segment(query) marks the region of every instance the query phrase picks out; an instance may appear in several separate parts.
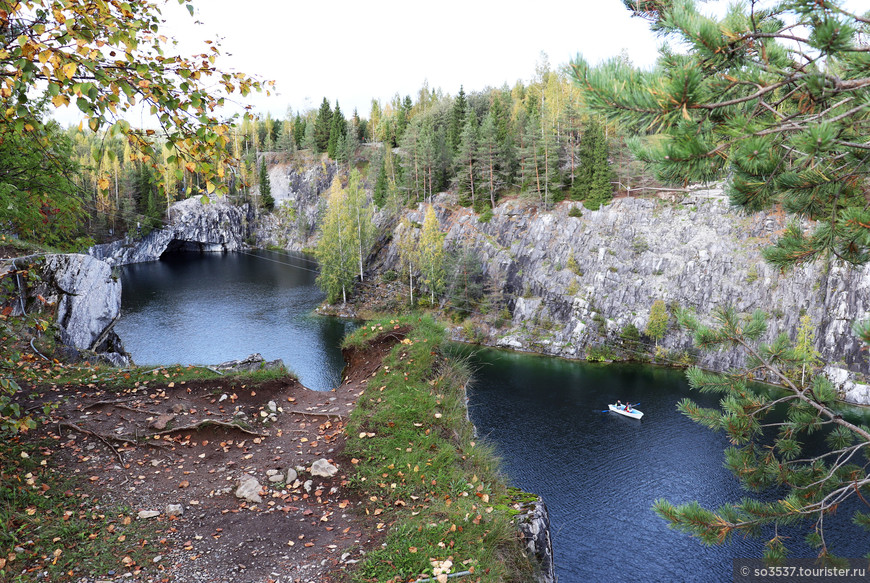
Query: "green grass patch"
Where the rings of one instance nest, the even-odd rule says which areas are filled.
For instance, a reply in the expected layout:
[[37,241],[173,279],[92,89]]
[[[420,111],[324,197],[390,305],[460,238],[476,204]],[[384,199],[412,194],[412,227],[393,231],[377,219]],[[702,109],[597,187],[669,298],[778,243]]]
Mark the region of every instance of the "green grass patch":
[[150,558],[158,553],[158,543],[152,542],[155,526],[136,519],[128,508],[111,508],[103,506],[89,494],[83,478],[73,479],[62,476],[51,468],[51,443],[22,445],[13,439],[0,441],[0,524],[0,580],[18,583],[39,580],[38,573],[47,573],[42,579],[50,581],[76,580],[84,575],[99,576],[113,570],[119,573],[138,570],[138,565],[150,564]]
[[358,461],[351,485],[366,503],[365,513],[388,530],[385,546],[367,554],[355,575],[355,581],[406,581],[420,576],[431,577],[447,566],[447,572],[471,571],[484,582],[530,581],[533,567],[522,551],[509,508],[514,504],[498,471],[498,463],[491,449],[475,440],[466,413],[464,387],[470,375],[466,363],[446,358],[441,349],[445,339],[444,328],[428,316],[409,315],[404,317],[370,322],[350,336],[344,345],[360,347],[384,334],[404,332],[404,336],[388,355],[357,404],[349,423],[346,453]]

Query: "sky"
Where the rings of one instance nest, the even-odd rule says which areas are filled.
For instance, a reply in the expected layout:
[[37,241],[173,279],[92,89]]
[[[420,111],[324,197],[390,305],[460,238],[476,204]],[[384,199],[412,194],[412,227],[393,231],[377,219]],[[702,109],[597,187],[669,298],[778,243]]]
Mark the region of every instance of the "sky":
[[289,105],[294,112],[317,108],[325,96],[334,105],[337,100],[348,115],[357,107],[361,116],[368,117],[372,98],[386,102],[395,94],[415,96],[424,83],[454,96],[462,85],[466,93],[532,79],[543,51],[552,68],[568,63],[578,52],[594,64],[626,50],[635,65],[646,66],[654,63],[658,42],[643,19],[631,18],[620,0],[538,0],[524,3],[483,0],[444,0],[434,3],[387,0],[314,2],[266,0],[202,0],[194,3],[197,26],[184,8],[170,5],[165,8],[166,31],[178,39],[181,51],[201,51],[203,39],[220,37],[225,56],[217,65],[276,81],[277,97],[252,99],[255,111],[283,118]]

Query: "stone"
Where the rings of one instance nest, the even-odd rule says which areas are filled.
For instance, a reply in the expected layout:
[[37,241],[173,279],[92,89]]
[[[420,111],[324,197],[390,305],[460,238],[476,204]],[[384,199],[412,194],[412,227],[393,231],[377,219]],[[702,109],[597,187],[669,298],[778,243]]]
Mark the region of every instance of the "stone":
[[273,413],[277,412],[277,405],[275,401],[271,400],[270,400],[267,405],[268,410]]
[[307,492],[311,491],[313,487],[313,481],[311,480],[306,480],[303,485],[303,489]]
[[273,475],[268,477],[269,482],[274,483],[276,483],[284,481],[284,479],[283,475],[279,474],[275,475]]
[[551,537],[549,516],[546,506],[540,498],[537,500],[522,504],[521,512],[516,518],[517,524],[524,542],[527,554],[536,560],[540,568],[535,583],[555,583],[556,580]]
[[104,355],[103,360],[117,366],[128,366],[131,362],[113,328],[120,315],[121,297],[121,282],[113,277],[111,267],[106,263],[84,254],[47,255],[42,268],[45,285],[49,287],[43,295],[50,295],[50,290],[57,291],[58,300],[57,323],[60,341],[74,351],[95,351]]
[[147,510],[141,510],[137,515],[139,519],[148,519],[157,517],[161,514],[159,511]]
[[167,504],[164,510],[164,514],[168,516],[174,516],[179,517],[184,514],[184,510],[183,505],[179,504]]
[[284,363],[280,358],[273,361],[266,361],[261,354],[255,353],[243,359],[229,361],[216,365],[214,369],[224,372],[251,372],[261,370],[285,369]]
[[312,476],[330,478],[338,473],[338,468],[325,459],[322,458],[317,460],[312,464],[310,472]]
[[234,495],[238,498],[243,499],[253,503],[261,503],[262,499],[259,493],[262,488],[260,484],[255,477],[245,473],[240,479]]
[[298,477],[298,473],[293,467],[287,469],[285,481],[288,483],[292,483],[296,481]]
[[168,423],[173,420],[177,416],[173,413],[159,415],[155,421],[151,425],[152,428],[159,431],[165,429]]

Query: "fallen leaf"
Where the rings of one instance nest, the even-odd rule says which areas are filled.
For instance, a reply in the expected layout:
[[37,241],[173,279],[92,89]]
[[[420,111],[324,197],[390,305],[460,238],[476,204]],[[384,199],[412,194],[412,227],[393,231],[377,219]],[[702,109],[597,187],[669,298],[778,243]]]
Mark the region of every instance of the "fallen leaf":
[[188,480],[182,480],[178,485],[179,488],[186,488],[190,485]]

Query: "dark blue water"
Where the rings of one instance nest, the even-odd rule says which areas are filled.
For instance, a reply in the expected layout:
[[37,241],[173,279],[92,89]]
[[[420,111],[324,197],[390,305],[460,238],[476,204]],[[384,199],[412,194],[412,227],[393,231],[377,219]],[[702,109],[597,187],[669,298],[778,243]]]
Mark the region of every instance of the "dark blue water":
[[[725,546],[705,547],[695,539],[670,529],[650,508],[658,497],[678,504],[695,500],[711,509],[748,495],[723,465],[727,439],[690,421],[675,410],[677,401],[688,396],[703,406],[716,407],[716,397],[691,391],[680,371],[641,365],[597,365],[483,349],[471,358],[478,372],[469,393],[471,418],[481,434],[497,445],[509,483],[543,496],[550,512],[557,573],[560,583],[599,581],[690,581],[731,582],[733,557],[761,557],[762,541],[738,537]],[[861,557],[870,550],[870,537],[851,524],[846,509],[826,521],[826,536],[840,556]],[[642,422],[602,411],[618,399],[637,403],[644,416]],[[793,556],[815,556],[814,550],[798,543]],[[804,531],[787,531],[800,541]]]
[[260,352],[266,360],[282,359],[287,367],[297,374],[304,385],[315,390],[329,390],[338,385],[344,365],[339,346],[345,334],[356,326],[354,322],[315,315],[311,312],[325,297],[315,285],[317,265],[310,258],[282,253],[257,252],[252,254],[190,254],[174,255],[160,261],[122,267],[122,316],[115,328],[137,365],[180,364],[216,364]]

